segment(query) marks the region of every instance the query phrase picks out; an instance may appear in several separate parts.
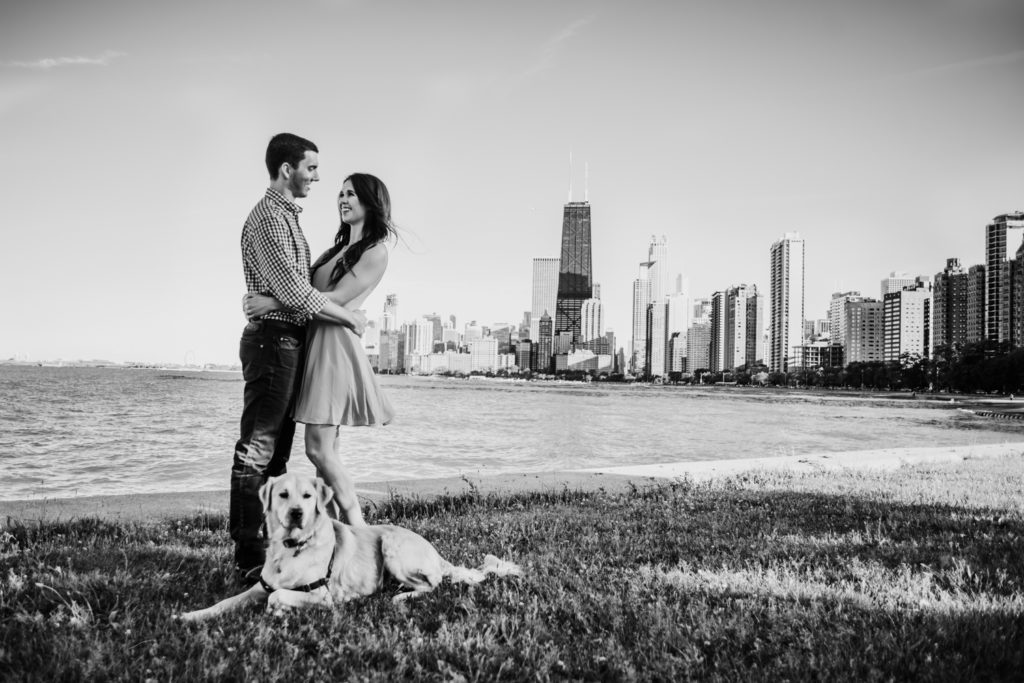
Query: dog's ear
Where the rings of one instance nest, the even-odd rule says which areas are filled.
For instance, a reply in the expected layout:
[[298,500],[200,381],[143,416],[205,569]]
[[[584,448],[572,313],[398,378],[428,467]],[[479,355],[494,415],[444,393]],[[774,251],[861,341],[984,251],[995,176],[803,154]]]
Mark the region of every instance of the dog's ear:
[[322,478],[316,478],[316,486],[318,497],[318,509],[326,514],[329,510],[329,506],[332,502],[337,506],[334,496],[334,491]]
[[277,477],[270,477],[260,488],[258,493],[265,513],[269,510],[271,505],[273,488]]

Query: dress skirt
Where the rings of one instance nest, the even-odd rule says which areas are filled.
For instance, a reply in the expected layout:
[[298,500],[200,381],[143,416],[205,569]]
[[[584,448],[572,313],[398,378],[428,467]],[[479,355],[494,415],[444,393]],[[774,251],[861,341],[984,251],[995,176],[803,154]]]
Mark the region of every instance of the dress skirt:
[[309,326],[306,361],[302,381],[294,411],[294,420],[303,424],[362,426],[385,425],[393,419],[394,411],[390,402],[382,392],[360,340],[351,329],[342,325],[312,321]]

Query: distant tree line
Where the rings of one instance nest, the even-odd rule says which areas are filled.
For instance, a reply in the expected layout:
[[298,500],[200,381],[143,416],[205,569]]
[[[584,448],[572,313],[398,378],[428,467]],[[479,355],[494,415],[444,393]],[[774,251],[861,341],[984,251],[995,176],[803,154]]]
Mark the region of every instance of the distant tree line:
[[978,343],[937,347],[934,358],[925,358],[918,354],[903,354],[898,361],[853,362],[845,367],[824,367],[800,369],[787,373],[771,372],[763,365],[750,365],[724,372],[713,372],[701,369],[690,373],[669,373],[668,381],[673,383],[714,384],[722,382],[749,385],[864,389],[888,391],[940,391],[960,393],[1024,393],[1024,349],[1011,349],[1007,342],[982,341]]

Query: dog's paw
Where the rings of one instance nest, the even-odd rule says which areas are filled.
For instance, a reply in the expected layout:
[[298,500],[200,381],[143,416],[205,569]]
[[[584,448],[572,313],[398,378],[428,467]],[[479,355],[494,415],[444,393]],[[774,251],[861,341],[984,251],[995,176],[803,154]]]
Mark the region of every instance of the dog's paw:
[[290,610],[292,606],[283,599],[283,594],[279,591],[270,594],[267,599],[266,611],[274,616],[278,617],[282,616]]

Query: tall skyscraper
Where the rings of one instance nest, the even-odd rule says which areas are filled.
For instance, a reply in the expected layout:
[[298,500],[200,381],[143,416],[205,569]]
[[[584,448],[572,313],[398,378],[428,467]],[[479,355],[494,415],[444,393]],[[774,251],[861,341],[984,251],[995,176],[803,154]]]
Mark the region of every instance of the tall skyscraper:
[[847,365],[854,362],[868,362],[881,361],[883,357],[884,330],[883,325],[883,302],[868,298],[848,301],[844,307],[844,325],[845,335],[843,340],[844,352],[844,361]]
[[711,298],[711,307],[709,323],[710,332],[709,345],[709,369],[716,372],[722,371],[725,367],[725,337],[726,333],[725,314],[727,299],[725,291],[716,291]]
[[931,310],[932,288],[931,282],[926,278],[917,278],[915,286],[909,286],[899,291],[886,294],[883,301],[883,361],[899,361],[901,355],[906,353],[929,357],[931,353]]
[[711,300],[707,298],[695,298],[693,301],[693,309],[692,318],[694,323],[709,322],[711,313]]
[[647,310],[651,300],[651,284],[649,278],[650,262],[641,262],[639,266],[638,276],[633,285],[632,333],[631,344],[630,372],[641,375],[644,371],[647,342]]
[[984,266],[979,265],[966,269],[961,266],[959,259],[950,257],[944,270],[934,276],[934,283],[932,307],[932,348],[962,346],[984,340]]
[[649,279],[651,283],[651,303],[661,302],[663,298],[671,293],[670,286],[671,278],[667,239],[663,234],[660,238],[652,234],[649,246],[648,259],[650,266]]
[[707,318],[703,318],[698,322],[694,322],[688,330],[687,341],[687,356],[684,371],[691,373],[702,369],[706,370],[711,368],[710,357],[711,325]]
[[975,343],[986,339],[985,307],[986,277],[986,267],[980,264],[968,268],[967,315],[967,343]]
[[[688,293],[678,288],[677,291],[667,297],[667,332],[669,351],[666,356],[666,371],[685,372],[685,361],[687,349],[687,338],[691,320],[692,307]],[[671,343],[675,338],[675,345]],[[678,282],[677,287],[683,283]]]
[[1024,229],[1024,211],[997,216],[986,228],[986,302],[985,307],[986,335],[988,339],[999,341],[1009,341],[1010,333],[1010,322],[1008,318],[1011,308],[1009,301],[1011,292],[1008,286],[1011,278],[1003,276],[1008,267],[1006,263],[1013,258],[1019,246],[1021,233]]
[[592,298],[583,302],[581,309],[581,329],[580,344],[597,353],[603,352],[605,341],[605,325],[603,304],[600,299]]
[[433,327],[432,340],[434,343],[438,343],[442,341],[442,335],[443,325],[441,316],[435,313],[423,316],[424,318],[430,321]]
[[559,277],[559,258],[534,258],[533,261],[530,336],[531,340],[537,341],[539,333],[539,322],[542,315],[546,312],[550,315],[554,315],[556,307]]
[[433,350],[434,328],[433,322],[429,320],[425,317],[421,317],[408,327],[408,331],[405,345],[406,353],[412,355],[424,355],[431,354]]
[[790,232],[772,245],[770,251],[771,256],[770,285],[771,308],[769,332],[769,368],[774,371],[787,372],[793,347],[802,344],[803,324],[805,316],[804,281],[805,271],[805,244],[798,232]]
[[390,332],[398,329],[398,303],[396,294],[387,294],[384,306],[382,332]]
[[554,333],[570,332],[573,344],[579,344],[581,328],[581,308],[584,301],[592,297],[591,210],[589,202],[569,202],[564,206],[562,232],[562,242],[554,326]]
[[668,369],[666,364],[668,349],[667,350],[668,332],[667,326],[668,320],[668,306],[666,298],[653,301],[648,307],[647,318],[646,361],[645,375],[651,378],[658,377],[666,377]]
[[714,294],[712,301],[711,342],[711,369],[715,371],[731,370],[746,365],[751,365],[758,361],[763,323],[764,297],[757,292],[756,286],[742,284]]
[[[685,328],[672,327],[671,315],[668,304],[668,297],[674,293],[671,287],[671,269],[666,236],[652,235],[648,251],[648,277],[650,285],[650,303],[647,310],[646,330],[648,335],[656,332],[657,338],[646,338],[645,374],[650,377],[665,376],[671,369],[671,351],[669,347],[672,334],[678,332],[685,332]],[[681,287],[682,277],[677,281]],[[680,348],[684,348],[683,344],[679,344]]]
[[863,298],[859,291],[849,291],[845,292],[836,292],[832,294],[829,311],[829,332],[832,345],[843,345],[845,337],[845,319],[844,312],[846,301],[859,300]]
[[551,316],[547,313],[543,313],[539,321],[539,328],[536,352],[536,368],[539,372],[546,373],[551,371],[554,348],[553,333],[553,322]]

